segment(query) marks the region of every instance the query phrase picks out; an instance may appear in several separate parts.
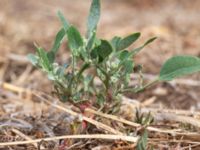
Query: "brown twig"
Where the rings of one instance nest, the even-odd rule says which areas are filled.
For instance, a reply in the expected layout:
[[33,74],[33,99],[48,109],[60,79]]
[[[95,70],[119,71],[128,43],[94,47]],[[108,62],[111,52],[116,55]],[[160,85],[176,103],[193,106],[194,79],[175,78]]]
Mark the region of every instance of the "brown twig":
[[44,98],[37,92],[33,92],[33,94],[41,99],[45,102],[51,105],[52,106],[53,106],[74,116],[77,117],[81,118],[83,120],[87,121],[87,122],[92,124],[96,126],[98,128],[104,129],[105,130],[110,133],[118,135],[122,135],[124,134],[120,132],[111,127],[104,124],[95,120],[82,115],[75,112],[69,109],[63,107],[54,103],[52,103]]
[[69,109],[63,107],[56,104],[52,103],[44,98],[38,93],[40,92],[32,91],[28,90],[14,85],[7,83],[2,83],[2,87],[8,90],[10,90],[14,92],[22,93],[23,92],[27,92],[29,96],[30,94],[31,93],[38,97],[45,102],[55,107],[68,113],[72,115],[80,118],[96,126],[97,127],[107,131],[110,133],[119,135],[123,135],[124,134],[116,130],[111,127],[108,126],[93,119],[86,117],[75,112]]
[[128,136],[120,135],[104,134],[92,134],[90,135],[71,135],[59,136],[46,138],[36,139],[34,140],[22,141],[8,142],[0,143],[0,146],[8,146],[17,145],[28,144],[37,143],[41,141],[48,141],[64,139],[94,139],[111,140],[122,140],[124,141],[136,143],[138,141],[138,137]]
[[[16,129],[11,129],[12,131],[13,132],[18,135],[24,139],[28,141],[32,140],[32,139],[24,134],[18,130]],[[36,147],[34,148],[37,148],[37,144],[35,143],[32,144]],[[43,146],[42,148],[44,148]]]
[[[86,111],[90,113],[94,113],[92,114],[98,115],[105,118],[114,120],[125,124],[128,125],[135,127],[141,127],[141,125],[127,120],[120,117],[118,117],[113,115],[107,114],[103,114],[105,113],[99,112],[88,108],[84,111]],[[171,130],[161,129],[149,126],[148,125],[147,130],[161,133],[171,134],[175,136],[176,135],[180,135],[178,136],[182,135],[189,136],[195,136],[199,134],[191,133],[181,133],[177,131],[181,131],[179,130]]]
[[[74,116],[78,116],[77,117],[81,116],[83,120],[95,125],[96,127],[101,128],[113,134],[123,135],[122,134],[122,133],[102,123],[96,121],[90,118],[80,115],[77,113],[71,110],[55,104],[51,102],[50,102],[44,98],[39,94],[41,92],[36,92],[34,93],[42,99],[42,100],[51,105]],[[196,133],[188,132],[182,132],[181,134],[180,130],[169,130],[157,128],[149,126],[149,127],[146,128],[150,131],[151,131],[169,134],[176,136],[176,135],[181,136],[198,139],[200,138],[200,135]],[[180,116],[175,114],[161,113],[165,115],[165,119],[171,120],[172,119],[174,121],[186,123],[191,124],[195,126],[200,127],[200,124],[198,120],[194,118],[190,117]],[[100,113],[102,112],[97,112],[93,110],[91,110],[89,111],[97,115],[110,119],[121,122],[128,125],[135,127],[140,127],[140,125],[130,121],[124,119],[116,116],[106,114]],[[16,92],[25,92],[31,93],[31,91],[6,83],[2,83],[4,84],[2,86],[7,89]],[[183,113],[188,111],[179,111],[180,114],[180,112]],[[153,115],[156,116],[156,114]],[[175,109],[174,111],[176,111]]]

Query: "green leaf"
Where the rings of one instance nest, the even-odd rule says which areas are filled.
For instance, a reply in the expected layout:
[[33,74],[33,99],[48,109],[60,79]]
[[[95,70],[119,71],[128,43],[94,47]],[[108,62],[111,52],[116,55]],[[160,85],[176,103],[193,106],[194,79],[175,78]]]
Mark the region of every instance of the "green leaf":
[[93,31],[95,31],[99,20],[100,18],[100,6],[101,8],[100,4],[100,0],[93,0],[90,8],[90,11],[87,22],[87,36],[90,37]]
[[88,51],[92,49],[94,44],[95,44],[96,34],[96,32],[93,32],[92,35],[88,41],[86,48]]
[[150,39],[145,42],[142,46],[135,49],[133,49],[131,53],[133,54],[131,55],[135,55],[139,52],[146,46],[151,43],[156,39],[158,38],[156,37],[154,37]]
[[95,39],[94,43],[95,47],[98,47],[101,43],[101,39],[98,39],[96,36]]
[[67,30],[68,42],[69,46],[72,51],[77,51],[82,45],[83,47],[84,42],[83,44],[83,40],[78,30],[73,26],[72,26]]
[[122,61],[129,58],[130,56],[130,52],[126,50],[123,51],[122,50],[119,56],[119,59]]
[[101,44],[98,48],[98,52],[99,56],[104,57],[110,56],[108,55],[111,54],[112,52],[112,47],[109,42],[105,40],[101,40]]
[[84,71],[90,67],[90,64],[88,63],[84,63],[81,67],[77,75],[78,78],[80,78],[80,77]]
[[99,58],[99,62],[101,62],[112,53],[113,50],[112,47],[108,41],[104,40],[99,40],[101,41],[99,46],[98,46],[94,48],[93,49],[90,54],[93,59],[96,59],[97,57]]
[[133,71],[134,64],[132,60],[126,60],[124,61],[123,61],[122,65],[123,65],[126,73],[132,73]]
[[30,61],[34,66],[38,64],[38,59],[36,55],[32,54],[28,54],[28,56],[27,56],[29,61]]
[[[88,92],[91,90],[92,86],[91,86],[93,79],[93,77],[89,75],[88,75],[84,78],[83,82],[84,86],[84,90]],[[92,88],[92,90],[93,90],[93,89]]]
[[159,77],[160,82],[161,81],[169,81],[175,78],[194,73],[200,71],[200,59],[198,57],[190,56],[174,56],[166,61],[161,69]]
[[56,53],[60,47],[62,39],[64,38],[65,34],[65,30],[62,28],[57,34],[55,39],[54,44],[51,50],[53,52],[56,54]]
[[42,64],[42,66],[46,71],[50,71],[52,69],[51,65],[49,61],[49,59],[47,55],[47,53],[44,49],[40,47],[36,47],[36,49],[37,51]]
[[82,47],[82,48],[79,49],[79,55],[81,59],[82,60],[86,62],[88,62],[89,61],[88,54],[86,49]]
[[90,54],[90,55],[92,59],[96,59],[98,57],[97,48],[94,48],[94,50],[93,48]]
[[117,50],[122,50],[128,47],[133,43],[140,37],[140,33],[134,33],[126,37],[121,40],[120,41],[118,45],[117,46]]
[[59,10],[57,14],[59,18],[63,25],[65,31],[67,31],[70,26],[70,25],[66,19],[65,18],[63,14],[62,14]]
[[73,95],[73,101],[74,103],[78,103],[82,101],[81,97],[82,95],[83,94],[79,91],[77,92]]
[[100,107],[104,106],[104,104],[106,100],[103,94],[99,93],[97,96],[97,103]]
[[117,50],[117,47],[121,39],[121,37],[116,36],[112,38],[111,43],[114,49]]
[[120,65],[118,66],[122,66],[123,70],[124,68],[125,73],[129,73],[128,74],[133,72],[134,64],[133,60],[129,57],[131,56],[129,51],[125,50],[122,51],[121,50],[118,57],[120,61]]
[[143,134],[140,138],[137,144],[137,145],[136,149],[139,150],[146,150],[148,142],[148,134],[146,129],[145,129]]
[[47,56],[50,63],[53,63],[55,59],[55,53],[52,51],[51,51],[47,53]]

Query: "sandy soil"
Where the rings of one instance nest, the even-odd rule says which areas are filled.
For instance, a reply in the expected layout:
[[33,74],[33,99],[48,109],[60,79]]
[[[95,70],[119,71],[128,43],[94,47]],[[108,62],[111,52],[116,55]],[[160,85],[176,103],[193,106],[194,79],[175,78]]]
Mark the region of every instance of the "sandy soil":
[[[142,38],[132,47],[136,47],[149,38],[155,36],[159,37],[154,43],[144,49],[135,59],[137,63],[142,63],[144,67],[144,72],[153,76],[159,73],[159,69],[167,58],[173,55],[182,54],[188,54],[200,56],[200,14],[199,10],[200,6],[200,1],[196,0],[189,1],[187,0],[163,0],[162,2],[158,0],[106,0],[102,2],[102,14],[98,32],[99,36],[109,39],[115,35],[124,36],[133,32],[142,32]],[[40,71],[34,69],[26,58],[27,53],[34,52],[33,42],[37,42],[45,48],[50,49],[54,38],[61,25],[56,14],[57,10],[61,10],[72,24],[78,26],[81,32],[85,33],[87,15],[90,3],[90,0],[56,0],[41,1],[39,0],[0,0],[0,81],[4,81],[20,87],[35,89],[50,93],[52,88],[50,83]],[[159,84],[140,94],[127,94],[132,98],[136,99],[142,102],[155,96],[154,107],[177,109],[200,110],[200,83],[199,85],[200,78],[199,74],[195,74],[174,83],[165,83]],[[33,113],[29,110],[35,109],[34,113],[42,111],[31,102],[22,102],[16,100],[20,100],[2,88],[0,93],[2,109],[1,114],[9,114],[14,112],[20,108],[20,114],[27,113]],[[65,62],[68,57],[69,52],[66,43],[61,47],[58,58],[60,62]],[[144,76],[149,79],[148,75]],[[53,114],[49,114],[49,118]],[[14,102],[15,106],[12,105]]]

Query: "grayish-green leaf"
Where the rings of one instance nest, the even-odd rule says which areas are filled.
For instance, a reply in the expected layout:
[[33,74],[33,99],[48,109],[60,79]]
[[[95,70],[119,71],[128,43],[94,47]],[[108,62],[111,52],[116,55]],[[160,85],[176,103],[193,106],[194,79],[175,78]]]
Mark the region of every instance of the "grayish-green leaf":
[[83,61],[88,62],[89,61],[88,54],[87,50],[85,48],[81,48],[80,50],[79,48],[79,52],[80,56],[79,54],[80,57]]
[[90,64],[88,63],[84,63],[80,69],[77,75],[78,78],[81,76],[84,71],[90,67]]
[[111,43],[114,49],[117,50],[117,47],[121,39],[121,37],[116,36],[112,38]]
[[103,94],[99,93],[97,96],[97,101],[98,105],[102,107],[104,104],[106,99],[105,98]]
[[101,8],[100,4],[100,0],[93,0],[90,8],[90,11],[87,22],[87,36],[90,37],[93,31],[95,31],[99,20],[100,18],[100,6]]
[[57,34],[52,48],[51,51],[55,53],[56,55],[56,53],[60,47],[61,43],[61,42],[63,39],[65,35],[65,31],[63,27],[61,30],[60,28],[60,30]]
[[49,80],[53,81],[57,80],[56,79],[54,75],[55,74],[49,73],[48,72],[47,76]]
[[38,64],[38,59],[36,55],[32,54],[28,54],[28,56],[27,56],[29,61],[30,61],[34,66]]
[[192,73],[200,71],[200,59],[198,57],[190,56],[175,56],[167,60],[161,69],[159,77],[160,82],[161,81],[168,81],[178,77],[180,77],[184,75],[192,74]]
[[126,73],[132,73],[133,71],[134,64],[132,60],[126,60],[124,61],[123,61],[122,65],[123,65]]
[[134,33],[120,40],[118,45],[117,46],[117,50],[122,50],[128,47],[133,43],[140,37],[140,33]]
[[68,44],[70,48],[72,51],[77,51],[82,45],[83,47],[84,42],[83,44],[83,40],[78,30],[73,26],[71,26],[67,31],[68,40]]
[[133,54],[131,55],[135,55],[139,52],[146,46],[151,43],[156,39],[158,38],[156,37],[154,37],[150,39],[145,42],[142,46],[135,49],[133,49],[131,53]]
[[94,44],[95,44],[96,34],[96,32],[93,32],[91,37],[89,39],[87,43],[86,49],[88,50],[88,51],[92,49]]
[[84,87],[85,92],[86,91],[90,91],[91,87],[91,85],[93,78],[91,75],[87,75],[84,79],[83,81]]
[[36,49],[38,53],[40,59],[42,63],[43,68],[48,71],[49,71],[53,68],[51,68],[51,63],[50,65],[49,59],[47,55],[47,53],[44,49],[40,47],[36,47]]
[[59,18],[63,25],[65,31],[67,31],[70,26],[70,25],[66,19],[65,18],[63,14],[62,14],[59,10],[57,14]]
[[129,58],[130,56],[130,52],[126,50],[122,51],[121,50],[119,57],[120,60],[122,61]]
[[147,149],[148,139],[148,134],[146,129],[145,129],[143,134],[140,138],[137,144],[137,145],[136,149],[139,150],[146,150]]
[[96,37],[95,38],[95,42],[94,40],[95,47],[97,47],[101,44],[101,40]]

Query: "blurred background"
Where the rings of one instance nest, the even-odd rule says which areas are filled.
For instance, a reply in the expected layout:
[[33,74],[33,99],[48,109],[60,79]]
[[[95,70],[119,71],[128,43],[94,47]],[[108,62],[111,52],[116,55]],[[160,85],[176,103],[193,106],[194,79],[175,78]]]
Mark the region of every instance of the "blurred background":
[[[133,47],[138,46],[151,37],[157,36],[158,38],[154,43],[147,47],[140,53],[136,59],[137,63],[142,63],[144,66],[144,72],[154,76],[159,73],[159,69],[166,59],[173,55],[180,54],[191,54],[196,56],[200,56],[200,11],[199,13],[200,4],[199,0],[148,0],[102,0],[102,13],[100,23],[98,27],[98,35],[103,38],[109,39],[115,35],[124,36],[133,32],[142,32],[141,38]],[[70,23],[78,27],[80,31],[84,34],[86,30],[86,21],[91,0],[50,0],[46,1],[36,0],[0,0],[0,80],[27,88],[41,89],[50,93],[51,89],[50,83],[40,71],[34,69],[31,64],[27,61],[26,56],[29,53],[34,52],[34,48],[33,43],[36,42],[47,50],[51,48],[55,36],[61,26],[61,24],[56,14],[58,10],[61,10]],[[200,109],[199,100],[199,86],[176,85],[176,89],[172,84],[161,83],[142,94],[130,95],[131,97],[136,98],[142,101],[149,97],[156,96],[156,101],[162,104],[166,107],[173,108]],[[59,55],[59,61],[65,62],[68,57],[69,52],[65,42],[61,48]],[[200,75],[196,74],[188,78],[196,81],[200,81]]]

